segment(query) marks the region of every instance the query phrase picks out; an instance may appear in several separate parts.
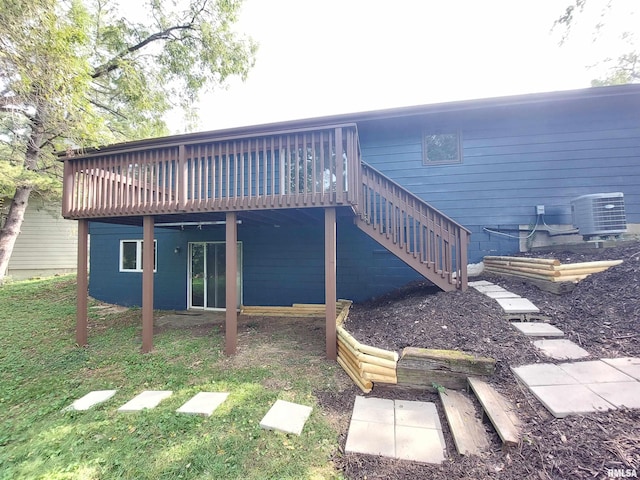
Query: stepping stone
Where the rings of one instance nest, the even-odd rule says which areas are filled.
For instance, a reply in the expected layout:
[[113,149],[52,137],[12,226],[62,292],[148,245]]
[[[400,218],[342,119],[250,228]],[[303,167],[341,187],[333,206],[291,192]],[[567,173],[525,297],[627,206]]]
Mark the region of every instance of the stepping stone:
[[352,419],[369,422],[388,424],[393,425],[395,420],[394,402],[393,400],[374,398],[369,398],[361,396],[356,396],[353,409]]
[[511,322],[512,326],[527,336],[534,337],[560,337],[564,336],[564,332],[552,325],[546,323],[536,322]]
[[300,435],[306,422],[312,411],[312,407],[297,404],[281,400],[277,400],[261,421],[260,425],[263,429],[280,431],[286,433]]
[[399,400],[395,400],[395,424],[402,426],[436,429],[442,430],[436,406],[433,402]]
[[563,418],[571,414],[575,414],[606,411],[615,409],[615,406],[607,401],[584,385],[549,385],[545,386],[534,386],[530,387],[531,391],[546,408],[557,418]]
[[502,287],[498,285],[493,284],[490,284],[486,285],[477,285],[472,287],[474,288],[481,293],[494,292],[507,292],[507,290]]
[[411,427],[396,425],[395,430],[395,445],[396,453],[395,458],[408,461],[437,464],[442,463],[445,459],[445,446],[441,430],[436,429]]
[[612,382],[610,383],[599,383],[585,385],[591,390],[609,402],[617,407],[636,408],[640,408],[640,382]]
[[355,400],[345,448],[346,452],[360,453],[395,458],[395,420],[394,401],[390,400],[357,396]]
[[118,390],[101,390],[99,391],[93,391],[87,394],[79,399],[75,400],[72,404],[67,407],[62,410],[64,411],[84,411],[89,409],[96,405],[104,402],[111,398]]
[[359,396],[355,399],[353,412],[345,447],[345,451],[427,463],[441,463],[445,458],[445,447],[444,438],[436,407],[434,403],[368,398]]
[[374,455],[379,455],[395,458],[395,413],[393,400],[356,396],[346,444],[344,451]]
[[445,453],[446,447],[438,414],[435,403],[429,402],[395,400],[395,458],[409,461],[440,464],[445,459]]
[[551,358],[559,360],[576,359],[583,358],[589,356],[589,353],[573,342],[565,339],[552,339],[548,340],[540,340],[533,342],[534,346],[542,351],[546,355]]
[[532,302],[525,298],[497,298],[496,300],[500,305],[506,313],[510,314],[519,313],[538,313],[539,310]]
[[395,458],[395,425],[358,420],[352,418],[348,431],[348,435],[345,447],[345,452],[350,453],[358,453]]
[[640,380],[640,358],[630,357],[624,357],[626,358],[606,359],[602,359],[602,361],[613,367],[634,378],[637,380]]
[[483,286],[494,285],[493,283],[483,280],[479,280],[481,281],[476,281],[468,282],[468,286],[473,287],[479,286]]
[[559,367],[582,384],[608,383],[621,382],[635,382],[634,378],[627,375],[602,361],[591,361],[571,363],[560,364]]
[[180,413],[210,416],[216,408],[217,408],[225,401],[229,394],[230,393],[212,392],[200,392],[175,411]]
[[144,391],[138,395],[117,410],[121,412],[128,412],[139,411],[145,409],[150,409],[154,408],[163,400],[172,395],[172,391]]
[[494,291],[484,292],[485,295],[490,298],[495,299],[514,299],[521,298],[520,296],[514,293],[504,290],[506,291]]
[[580,382],[563,370],[558,365],[547,363],[542,363],[510,368],[512,371],[527,387],[538,386],[563,385],[574,385]]

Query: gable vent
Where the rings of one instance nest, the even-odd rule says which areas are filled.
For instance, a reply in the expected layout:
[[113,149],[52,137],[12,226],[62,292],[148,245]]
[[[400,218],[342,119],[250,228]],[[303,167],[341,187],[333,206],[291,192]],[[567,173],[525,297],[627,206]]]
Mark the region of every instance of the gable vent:
[[601,193],[585,195],[572,199],[571,202],[573,223],[574,227],[578,228],[580,233],[584,237],[597,236],[616,235],[627,231],[624,203],[624,196],[622,192],[615,192],[611,193]]

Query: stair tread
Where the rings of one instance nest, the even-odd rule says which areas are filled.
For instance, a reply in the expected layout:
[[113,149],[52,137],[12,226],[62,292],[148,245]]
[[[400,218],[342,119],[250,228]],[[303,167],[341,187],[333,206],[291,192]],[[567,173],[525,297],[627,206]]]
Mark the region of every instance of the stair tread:
[[484,410],[500,437],[504,445],[511,446],[517,446],[520,441],[520,422],[515,412],[515,407],[504,397],[486,382],[478,378],[473,377],[469,377],[468,382],[471,388],[480,402]]
[[476,417],[476,410],[471,400],[462,392],[451,390],[440,391],[439,394],[452,435],[458,452],[462,455],[477,455],[489,450],[489,441],[487,435],[480,418]]

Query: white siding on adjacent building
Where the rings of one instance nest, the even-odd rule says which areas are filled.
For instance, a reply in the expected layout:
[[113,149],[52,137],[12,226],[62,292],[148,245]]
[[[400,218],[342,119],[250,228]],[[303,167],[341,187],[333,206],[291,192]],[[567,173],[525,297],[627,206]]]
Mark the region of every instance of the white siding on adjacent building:
[[[48,205],[44,208],[41,201],[31,201],[26,211],[20,234],[16,242],[8,267],[8,275],[16,279],[50,275],[58,273],[68,273],[76,271],[77,254],[77,222],[63,219],[60,214],[60,205]],[[4,203],[6,211],[9,202],[6,198]]]

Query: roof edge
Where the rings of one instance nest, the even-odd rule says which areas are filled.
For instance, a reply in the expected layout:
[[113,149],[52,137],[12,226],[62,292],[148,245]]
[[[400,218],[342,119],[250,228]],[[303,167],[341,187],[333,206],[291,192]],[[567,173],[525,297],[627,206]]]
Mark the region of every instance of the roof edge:
[[[281,130],[315,127],[324,127],[332,125],[406,117],[468,111],[522,105],[585,100],[621,96],[640,96],[640,83],[612,86],[592,87],[577,89],[494,97],[409,106],[307,118],[221,129],[151,138],[107,145],[102,147],[81,150],[77,149],[71,158],[78,158],[88,154],[123,149],[135,149],[153,145],[154,147],[172,144],[191,143],[216,137],[226,137],[247,135],[252,133],[262,135]],[[57,155],[62,159],[68,157],[68,152],[61,152]]]

